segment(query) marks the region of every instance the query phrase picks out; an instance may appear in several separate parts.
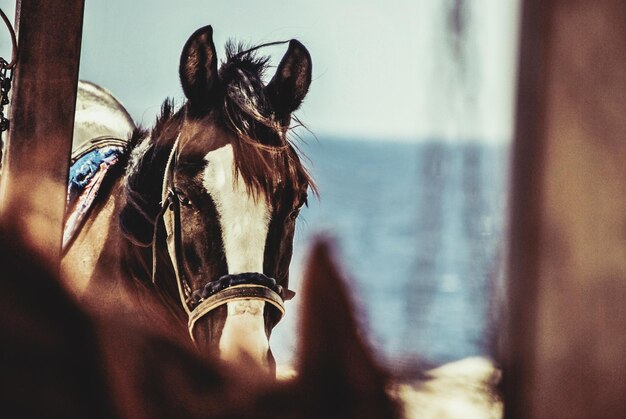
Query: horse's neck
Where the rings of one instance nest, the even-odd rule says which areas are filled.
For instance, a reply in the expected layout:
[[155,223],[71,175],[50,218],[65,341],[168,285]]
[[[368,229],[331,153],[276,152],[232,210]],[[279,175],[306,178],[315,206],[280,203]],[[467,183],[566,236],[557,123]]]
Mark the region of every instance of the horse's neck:
[[78,296],[83,297],[88,294],[110,292],[105,290],[114,288],[121,276],[121,237],[118,219],[123,198],[122,189],[122,177],[115,181],[107,199],[92,209],[92,215],[87,219],[63,258],[61,265],[63,279],[69,289]]
[[[125,310],[137,314],[138,300],[143,301],[138,305],[151,307],[150,302],[156,297],[149,284],[152,279],[152,247],[141,247],[134,245],[122,235],[119,219],[120,213],[126,203],[122,175],[113,185],[107,199],[92,210],[92,214],[83,226],[62,260],[62,277],[68,289],[74,293],[92,311],[106,313],[114,306],[116,311]],[[163,286],[172,283],[173,272],[164,250],[158,248],[159,262],[156,269],[157,283]],[[174,303],[179,300],[170,297],[165,300],[170,302],[172,310],[167,315],[167,319],[177,319],[181,311]],[[162,309],[157,310],[153,307],[150,313],[163,313]]]

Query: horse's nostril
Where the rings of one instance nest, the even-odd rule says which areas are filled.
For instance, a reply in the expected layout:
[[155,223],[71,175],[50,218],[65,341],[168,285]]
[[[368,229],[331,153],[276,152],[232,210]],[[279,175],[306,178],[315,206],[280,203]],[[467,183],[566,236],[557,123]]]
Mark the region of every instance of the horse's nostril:
[[246,313],[254,316],[262,314],[263,303],[259,304],[259,301],[247,300],[242,301],[237,301],[232,304],[232,311],[229,307],[229,314],[236,315],[242,315]]

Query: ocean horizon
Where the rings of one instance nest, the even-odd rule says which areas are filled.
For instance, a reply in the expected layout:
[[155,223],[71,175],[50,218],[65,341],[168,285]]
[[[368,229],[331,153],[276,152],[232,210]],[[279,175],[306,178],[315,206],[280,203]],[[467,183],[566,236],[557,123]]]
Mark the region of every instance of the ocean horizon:
[[[411,369],[415,365],[436,365],[471,356],[491,356],[493,340],[494,288],[502,271],[508,159],[508,146],[504,144],[482,144],[477,142],[405,141],[378,141],[319,136],[307,139],[300,147],[308,159],[307,164],[319,187],[320,198],[309,196],[309,206],[303,209],[297,224],[290,286],[297,291],[307,250],[315,236],[324,235],[336,243],[337,255],[357,307],[362,329],[379,358],[387,364]],[[297,299],[287,304],[288,313],[274,331],[272,344],[278,363],[289,363],[293,358],[297,336]]]

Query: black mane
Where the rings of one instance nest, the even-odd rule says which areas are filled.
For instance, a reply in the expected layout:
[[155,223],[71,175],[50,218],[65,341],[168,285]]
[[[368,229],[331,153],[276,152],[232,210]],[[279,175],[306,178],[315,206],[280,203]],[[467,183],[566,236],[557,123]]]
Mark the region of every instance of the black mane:
[[161,207],[162,180],[164,176],[165,166],[179,129],[182,118],[180,111],[176,112],[174,101],[169,98],[163,102],[160,113],[152,130],[148,131],[142,128],[137,128],[131,138],[131,149],[126,171],[124,186],[124,192],[126,196],[126,206],[120,213],[120,223],[122,231],[127,238],[136,245],[147,247],[152,243],[155,223]]

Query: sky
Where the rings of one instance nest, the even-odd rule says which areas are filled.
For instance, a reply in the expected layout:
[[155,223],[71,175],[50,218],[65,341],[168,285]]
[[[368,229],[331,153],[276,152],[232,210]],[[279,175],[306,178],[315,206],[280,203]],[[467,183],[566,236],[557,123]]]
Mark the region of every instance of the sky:
[[[316,135],[363,139],[415,141],[430,139],[457,141],[506,142],[511,137],[517,44],[517,0],[467,0],[466,23],[458,49],[451,47],[455,41],[449,29],[448,9],[456,0],[316,0],[212,1],[86,0],[80,77],[100,84],[113,92],[129,110],[136,121],[145,125],[151,124],[164,98],[168,96],[183,100],[177,70],[181,49],[189,35],[201,26],[212,24],[217,52],[223,54],[223,47],[228,38],[255,43],[297,38],[309,49],[313,60],[313,83],[298,115]],[[286,49],[284,45],[263,50],[278,63]],[[15,3],[11,0],[0,0],[0,6],[12,18]],[[7,37],[1,35],[0,53],[7,51]]]

